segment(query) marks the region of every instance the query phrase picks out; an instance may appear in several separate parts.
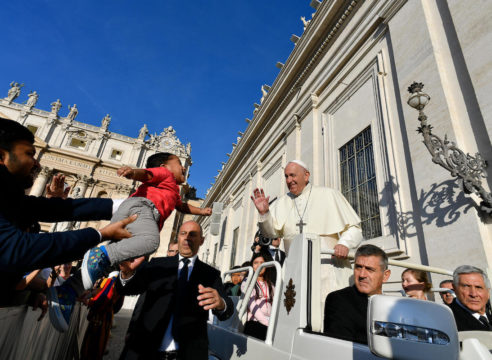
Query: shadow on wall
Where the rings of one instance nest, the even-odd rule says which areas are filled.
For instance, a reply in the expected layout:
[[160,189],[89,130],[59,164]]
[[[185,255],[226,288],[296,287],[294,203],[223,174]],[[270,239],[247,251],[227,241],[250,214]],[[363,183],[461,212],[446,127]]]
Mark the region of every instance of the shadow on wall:
[[[466,214],[473,208],[477,209],[478,214],[479,207],[471,198],[466,197],[462,189],[459,185],[458,180],[450,179],[439,184],[433,183],[430,189],[426,192],[422,189],[418,197],[418,206],[420,214],[413,211],[401,212],[396,212],[396,225],[392,220],[393,215],[388,214],[388,222],[386,225],[390,227],[393,233],[398,233],[401,238],[408,238],[416,236],[417,232],[415,224],[415,217],[420,215],[420,219],[421,224],[429,225],[433,223],[438,227],[444,227],[457,221],[462,214]],[[384,189],[381,193],[381,203],[389,204],[388,197],[393,196],[398,192],[399,186],[391,176],[391,181],[385,183]]]

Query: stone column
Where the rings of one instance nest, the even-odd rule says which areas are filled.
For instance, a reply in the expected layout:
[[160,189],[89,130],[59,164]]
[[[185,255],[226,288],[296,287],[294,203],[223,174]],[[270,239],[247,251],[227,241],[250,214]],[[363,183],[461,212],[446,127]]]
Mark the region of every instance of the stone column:
[[89,185],[93,183],[94,181],[92,178],[86,175],[77,175],[78,182],[74,190],[73,191],[73,197],[80,198],[86,197],[85,196],[85,194]]
[[30,195],[36,196],[40,196],[43,194],[44,190],[49,178],[54,170],[48,168],[48,167],[43,166],[40,172],[35,180],[30,192]]

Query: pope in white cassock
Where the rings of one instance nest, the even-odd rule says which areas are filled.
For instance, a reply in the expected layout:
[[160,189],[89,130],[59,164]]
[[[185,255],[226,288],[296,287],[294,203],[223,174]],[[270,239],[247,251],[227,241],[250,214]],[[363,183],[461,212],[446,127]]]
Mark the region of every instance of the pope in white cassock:
[[299,160],[292,160],[287,165],[284,171],[286,182],[289,192],[269,206],[269,197],[265,196],[263,189],[255,189],[251,197],[260,215],[259,220],[259,226],[263,235],[270,238],[283,237],[287,259],[290,245],[294,238],[301,233],[307,233],[320,235],[322,239],[321,243],[322,249],[335,249],[335,257],[322,259],[321,278],[324,296],[329,292],[349,286],[349,278],[353,274],[350,263],[346,258],[350,249],[357,249],[362,239],[362,232],[360,226],[360,219],[343,195],[337,190],[325,187],[312,186],[309,182],[310,173],[306,164]]

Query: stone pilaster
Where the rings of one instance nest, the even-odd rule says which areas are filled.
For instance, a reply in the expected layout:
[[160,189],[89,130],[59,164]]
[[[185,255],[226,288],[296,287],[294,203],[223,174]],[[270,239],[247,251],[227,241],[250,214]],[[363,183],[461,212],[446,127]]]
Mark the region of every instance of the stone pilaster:
[[40,196],[43,194],[44,190],[49,178],[52,174],[53,170],[47,167],[43,166],[40,172],[35,180],[30,192],[30,195],[36,196]]

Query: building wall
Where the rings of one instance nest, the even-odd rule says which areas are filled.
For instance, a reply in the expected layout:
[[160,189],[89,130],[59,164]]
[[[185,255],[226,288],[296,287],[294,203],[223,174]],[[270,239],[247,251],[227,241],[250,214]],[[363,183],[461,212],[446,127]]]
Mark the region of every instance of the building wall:
[[[63,173],[66,177],[66,183],[71,186],[70,197],[104,197],[117,199],[126,198],[134,192],[139,183],[117,176],[116,170],[124,165],[135,167],[144,167],[147,158],[157,152],[169,152],[178,156],[188,172],[191,165],[191,144],[183,145],[177,137],[172,127],[165,128],[160,134],[149,134],[145,125],[134,138],[111,132],[106,124],[102,122],[100,127],[87,124],[60,115],[57,109],[46,111],[30,106],[18,103],[16,98],[12,99],[7,97],[0,100],[0,116],[17,121],[34,131],[37,156],[42,168],[30,191],[31,195],[42,196],[46,185],[54,174]],[[176,230],[180,223],[176,221],[175,210],[166,221],[161,233],[161,244],[155,256],[166,255],[168,242],[174,238]],[[76,228],[89,226],[97,228],[105,226],[108,222],[87,222],[76,224]],[[73,147],[72,139],[85,142],[85,146]],[[187,183],[180,186],[182,198],[188,189]],[[53,229],[50,224],[42,224],[42,229],[46,231]],[[121,154],[113,154],[113,150],[121,151]]]
[[[481,200],[476,197],[465,195],[449,172],[433,163],[418,128],[417,111],[407,105],[408,87],[413,81],[423,82],[431,100],[425,111],[435,134],[443,138],[446,133],[463,151],[475,154],[478,150],[488,162],[492,161],[490,80],[492,75],[491,26],[484,16],[492,5],[485,1],[471,4],[459,1],[332,1],[324,0],[281,70],[270,91],[205,199],[205,207],[218,200],[226,205],[223,217],[231,218],[239,212],[243,222],[225,227],[219,237],[206,233],[207,240],[201,252],[204,259],[221,237],[225,240],[216,264],[222,271],[249,259],[258,215],[249,197],[255,187],[262,187],[271,198],[287,193],[282,171],[288,160],[297,158],[306,162],[311,169],[311,183],[340,189],[339,148],[369,125],[372,133],[382,235],[365,241],[381,246],[393,257],[450,269],[467,262],[492,272],[492,238],[490,221],[482,219],[477,206]],[[226,244],[230,244],[235,226],[241,226],[236,264],[231,264]],[[401,270],[395,270],[392,280],[397,281]],[[203,226],[207,230],[209,219],[202,219]],[[490,188],[490,177],[484,184]],[[434,276],[435,283],[442,278]]]

